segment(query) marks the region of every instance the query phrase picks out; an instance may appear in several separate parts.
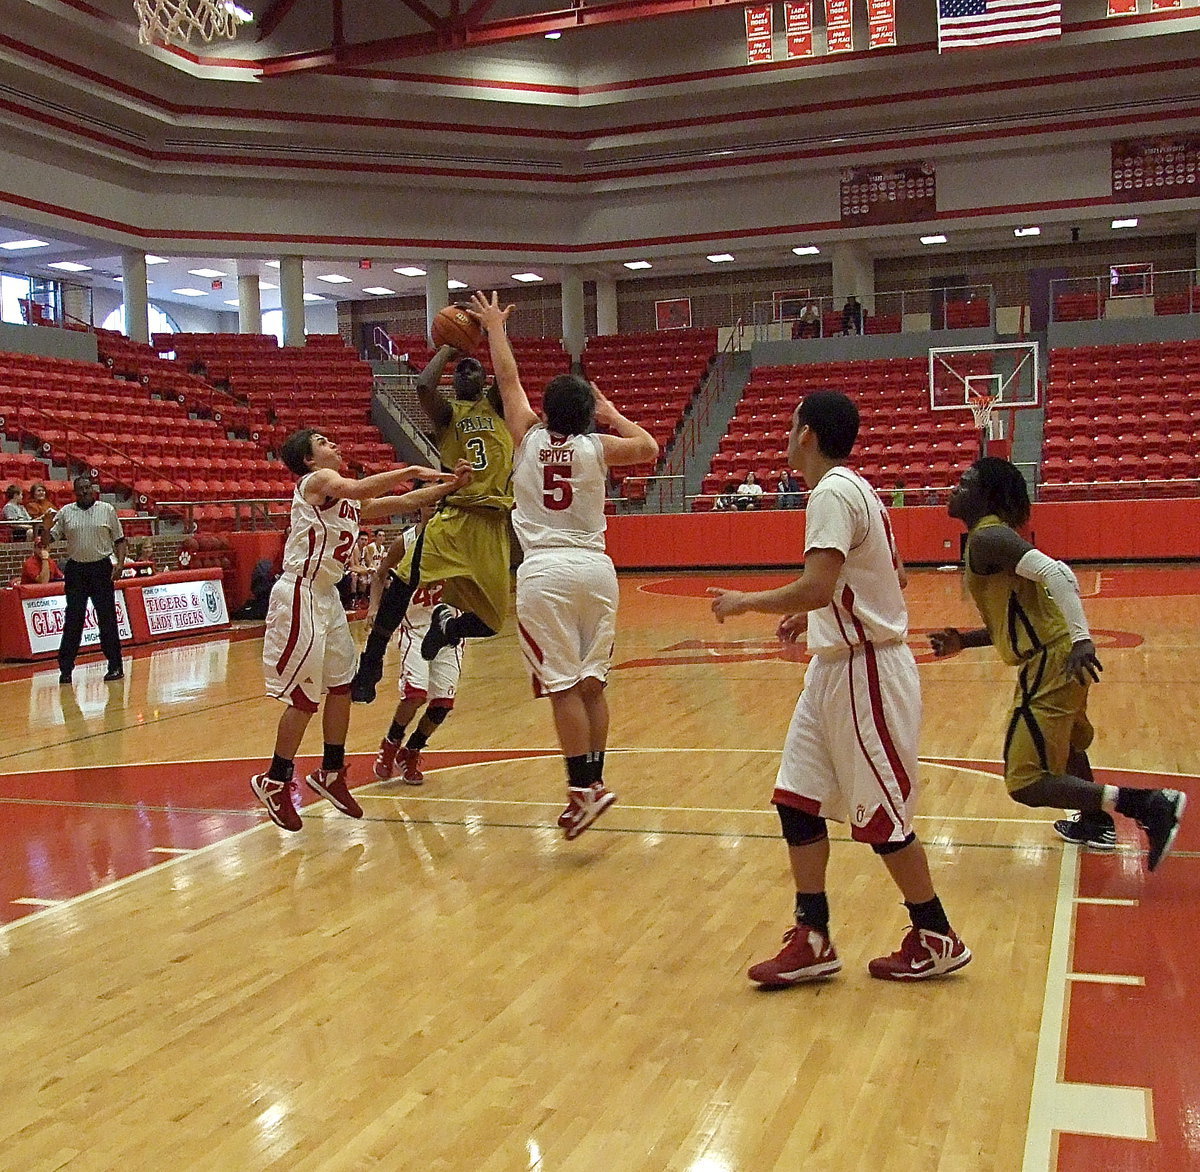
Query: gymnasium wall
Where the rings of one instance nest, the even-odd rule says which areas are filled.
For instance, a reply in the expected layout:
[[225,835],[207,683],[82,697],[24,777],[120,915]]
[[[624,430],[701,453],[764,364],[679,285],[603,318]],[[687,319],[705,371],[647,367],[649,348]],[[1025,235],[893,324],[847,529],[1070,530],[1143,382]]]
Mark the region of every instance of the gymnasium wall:
[[0,323],[0,353],[28,354],[61,359],[93,362],[97,361],[97,343],[94,335],[72,330]]
[[[767,511],[756,513],[719,513],[619,516],[608,518],[608,551],[619,569],[685,569],[735,567],[796,567],[803,559],[804,511]],[[1200,499],[1043,503],[1035,504],[1030,529],[1039,546],[1052,555],[1070,561],[1131,561],[1151,559],[1200,559]],[[940,507],[911,507],[888,510],[898,546],[907,564],[932,565],[958,562],[963,527]]]

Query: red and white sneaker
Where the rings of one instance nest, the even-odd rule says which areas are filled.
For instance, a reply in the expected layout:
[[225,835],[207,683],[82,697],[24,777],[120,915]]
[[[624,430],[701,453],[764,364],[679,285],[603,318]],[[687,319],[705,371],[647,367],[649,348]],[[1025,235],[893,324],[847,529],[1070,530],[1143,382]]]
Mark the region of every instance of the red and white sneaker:
[[320,796],[326,799],[339,811],[353,818],[362,818],[363,810],[348,789],[346,782],[348,770],[344,768],[337,771],[327,771],[319,769],[308,775],[305,780],[309,787]]
[[396,756],[401,765],[401,777],[406,784],[415,786],[423,784],[424,775],[420,768],[421,751],[403,747]]
[[617,801],[617,795],[598,782],[586,788],[568,788],[568,803],[558,820],[558,824],[564,831],[567,840],[573,840],[578,837],[590,826],[613,804]]
[[747,972],[747,977],[765,987],[784,987],[833,976],[841,970],[841,963],[827,933],[803,923],[798,923],[783,935],[784,947],[775,957],[752,966]]
[[373,768],[374,775],[381,780],[388,780],[394,772],[396,758],[402,747],[401,743],[391,741],[385,737],[380,744]]
[[250,783],[252,791],[266,809],[273,822],[282,828],[292,832],[301,830],[303,823],[297,811],[299,791],[295,781],[283,781],[271,778],[264,774],[252,776]]
[[922,980],[949,974],[965,966],[972,958],[971,952],[952,930],[948,935],[912,926],[906,933],[897,952],[869,961],[869,972],[872,977],[887,980],[907,981]]

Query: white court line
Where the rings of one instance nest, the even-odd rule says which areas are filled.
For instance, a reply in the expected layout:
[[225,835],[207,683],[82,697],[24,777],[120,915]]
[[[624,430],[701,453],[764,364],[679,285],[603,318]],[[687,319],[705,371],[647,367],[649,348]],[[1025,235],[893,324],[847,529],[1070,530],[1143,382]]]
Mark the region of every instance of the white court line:
[[1128,986],[1145,986],[1145,981],[1144,977],[1132,975],[1092,973],[1073,973],[1067,973],[1067,980],[1075,982],[1098,984]]
[[1097,906],[1139,907],[1139,901],[1135,899],[1112,898],[1102,897],[1088,897],[1076,896],[1074,903],[1079,904]]
[[60,906],[67,901],[32,897],[21,897],[9,901],[14,904],[26,905],[47,908]]
[[1148,1088],[1102,1086],[1061,1082],[1063,1051],[1067,1028],[1067,993],[1073,949],[1075,897],[1078,886],[1081,851],[1064,851],[1061,857],[1053,927],[1022,1168],[1022,1172],[1052,1172],[1057,1149],[1057,1135],[1061,1132],[1146,1140],[1152,1138],[1152,1096]]
[[190,848],[179,848],[158,846],[148,848],[150,853],[154,853],[172,855],[185,855],[193,853]]

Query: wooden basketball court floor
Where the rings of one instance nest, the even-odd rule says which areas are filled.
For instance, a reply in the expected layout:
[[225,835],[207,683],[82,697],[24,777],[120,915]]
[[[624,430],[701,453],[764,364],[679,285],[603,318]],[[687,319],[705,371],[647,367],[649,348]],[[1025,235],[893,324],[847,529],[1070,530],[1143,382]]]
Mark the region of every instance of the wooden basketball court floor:
[[[1011,804],[996,773],[1010,675],[987,650],[932,663],[922,631],[947,623],[975,625],[957,575],[917,571],[908,590],[926,703],[920,823],[945,905],[976,959],[955,977],[905,988],[870,980],[866,961],[898,945],[906,917],[877,860],[835,827],[829,890],[843,974],[824,984],[766,993],[745,980],[747,964],[775,953],[793,901],[769,791],[804,665],[782,655],[767,617],[712,622],[705,586],[783,580],[742,574],[624,576],[608,777],[622,800],[591,832],[567,844],[554,828],[563,783],[546,704],[531,698],[512,630],[469,651],[457,709],[434,742],[424,787],[366,783],[395,692],[354,710],[349,748],[367,817],[358,823],[313,803],[298,835],[267,823],[246,787],[270,747],[278,706],[260,696],[260,640],[252,634],[158,648],[129,661],[124,685],[104,686],[100,661],[80,665],[74,689],[59,689],[53,664],[0,671],[6,733],[0,754],[3,849],[0,865],[0,1009],[5,1029],[0,1105],[2,1169],[358,1169],[735,1172],[781,1170],[1200,1169],[1200,977],[1193,956],[1200,901],[1197,675],[1200,573],[1190,568],[1115,568],[1080,572],[1106,673],[1091,697],[1101,778],[1182,785],[1194,802],[1174,856],[1150,879],[1127,825],[1116,856],[1082,855],[1050,833],[1052,816]],[[315,722],[300,766],[320,750]]]

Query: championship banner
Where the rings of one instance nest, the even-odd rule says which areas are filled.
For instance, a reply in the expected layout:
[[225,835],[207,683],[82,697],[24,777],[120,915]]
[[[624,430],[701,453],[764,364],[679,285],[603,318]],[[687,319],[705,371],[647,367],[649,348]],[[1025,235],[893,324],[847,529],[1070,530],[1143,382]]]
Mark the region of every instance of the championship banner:
[[826,0],[827,48],[828,53],[853,51],[852,0]]
[[[66,595],[55,594],[21,599],[21,605],[32,654],[58,651],[60,643],[66,610]],[[86,648],[97,646],[100,640],[94,605],[89,601],[86,608],[81,647]],[[133,638],[123,590],[115,590],[115,599],[118,629],[121,642],[127,642]]]
[[1108,0],[1107,7],[1107,15],[1111,17],[1137,14],[1138,8],[1138,0]]
[[937,213],[934,165],[930,162],[893,164],[883,167],[863,167],[844,169],[841,174],[840,199],[841,224],[848,226],[883,225],[930,219]]
[[785,0],[784,6],[786,45],[786,56],[790,59],[812,57],[814,53],[813,38],[813,0]]
[[747,63],[753,64],[773,61],[773,6],[769,4],[746,6],[745,12]]
[[1112,145],[1112,195],[1134,200],[1167,199],[1194,196],[1200,192],[1200,136],[1173,136],[1157,139],[1115,141]]
[[1182,8],[1182,0],[1152,0],[1152,11],[1159,11],[1177,9]]
[[147,624],[151,635],[162,635],[226,625],[229,621],[223,590],[216,580],[203,580],[165,583],[143,587],[141,591]]
[[895,0],[868,0],[869,50],[897,45],[896,32]]

